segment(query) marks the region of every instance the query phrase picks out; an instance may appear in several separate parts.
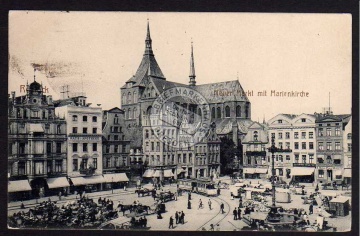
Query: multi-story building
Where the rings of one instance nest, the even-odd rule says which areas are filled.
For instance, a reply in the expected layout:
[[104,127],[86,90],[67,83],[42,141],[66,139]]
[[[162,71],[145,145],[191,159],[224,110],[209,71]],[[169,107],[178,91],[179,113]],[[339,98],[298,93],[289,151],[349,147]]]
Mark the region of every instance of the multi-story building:
[[[315,146],[316,142],[315,129],[315,115],[302,113],[301,115],[285,114],[279,114],[268,121],[269,129],[269,141],[273,135],[275,138],[275,146],[279,149],[277,153],[275,153],[275,161],[276,175],[285,181],[289,181],[292,179],[298,182],[314,182],[314,173],[316,165],[316,153]],[[268,162],[271,163],[271,154],[269,153],[268,158]]]
[[101,190],[105,180],[102,174],[103,170],[102,151],[102,111],[101,107],[92,107],[86,103],[86,97],[82,95],[66,99],[55,101],[55,112],[66,118],[67,128],[66,132],[67,136],[67,174],[70,179],[72,186],[72,190],[83,191]]
[[130,148],[130,141],[126,140],[126,129],[124,121],[124,111],[116,107],[109,110],[103,111],[102,126],[102,131],[103,139],[102,143],[103,155],[102,162],[103,160],[103,169],[104,177],[110,179],[112,178],[113,183],[112,187],[120,187],[125,182],[129,181],[127,175],[131,175],[130,166],[130,160],[129,156]]
[[[182,147],[181,153],[177,153],[174,147],[169,150],[153,135],[151,129],[150,117],[153,103],[159,96],[169,89],[182,87],[190,89],[197,92],[203,96],[209,106],[209,112],[211,123],[215,123],[216,127],[215,131],[218,136],[228,136],[233,139],[236,145],[239,145],[239,140],[246,136],[247,128],[251,123],[251,104],[238,80],[199,85],[196,84],[196,78],[193,51],[193,47],[191,47],[190,67],[189,84],[183,84],[166,80],[166,79],[155,58],[152,48],[152,42],[148,23],[145,44],[145,51],[141,62],[134,76],[129,79],[121,89],[121,107],[125,112],[125,125],[131,129],[140,130],[140,132],[128,131],[134,134],[131,138],[131,145],[136,147],[141,145],[134,145],[138,140],[142,140],[143,151],[145,160],[150,165],[156,166],[161,169],[175,169],[187,176],[196,177],[195,168],[191,167],[190,163],[194,163],[195,151],[193,146],[186,150]],[[190,99],[183,99],[179,98],[172,100],[180,110],[184,109],[188,111],[192,114],[188,119],[189,124],[196,122],[196,117],[201,111],[200,106]],[[178,127],[182,124],[183,120],[179,120],[174,124],[168,124],[163,128],[175,136],[180,137],[181,133]],[[175,167],[175,160],[180,160],[182,160],[181,165],[183,167],[187,166],[185,171]],[[164,171],[165,175],[177,177],[177,173],[171,173],[168,171]],[[204,176],[209,176],[209,165],[206,165],[207,171],[204,170]],[[147,177],[151,177],[150,170],[144,174]],[[157,172],[155,176],[161,175]],[[202,172],[200,169],[200,176]]]
[[268,145],[269,141],[268,137],[267,128],[265,124],[261,124],[258,122],[254,122],[248,127],[248,132],[242,141],[243,149],[243,177],[248,179],[249,178],[266,178],[268,173],[269,163],[267,159],[267,155],[266,148]]
[[352,163],[352,119],[351,117],[347,124],[343,133],[343,140],[344,160],[344,167],[343,178],[345,183],[347,184],[351,184]]
[[[34,76],[34,80],[31,84],[26,86],[26,95],[16,97],[13,91],[9,99],[8,128],[8,135],[9,151],[8,156],[9,193],[10,199],[20,199],[24,197],[30,197],[29,193],[32,192],[32,197],[38,197],[52,194],[53,191],[63,190],[62,187],[68,187],[69,185],[65,177],[67,172],[66,139],[66,125],[65,120],[55,115],[55,108],[51,95],[44,95],[42,85],[37,82]],[[55,185],[54,180],[57,180]]]
[[346,114],[342,115],[333,115],[331,111],[327,111],[326,113],[322,114],[318,114],[316,121],[316,128],[317,168],[317,181],[321,183],[331,183],[334,181],[341,182],[343,178],[342,178],[344,166],[344,131],[349,122],[351,115]]

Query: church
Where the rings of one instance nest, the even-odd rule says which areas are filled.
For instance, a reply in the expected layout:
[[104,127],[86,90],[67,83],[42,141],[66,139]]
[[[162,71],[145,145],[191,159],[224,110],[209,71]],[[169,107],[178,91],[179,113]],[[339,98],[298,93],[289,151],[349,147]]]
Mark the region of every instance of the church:
[[[236,145],[241,145],[241,140],[245,137],[248,127],[252,124],[251,117],[251,104],[238,80],[234,80],[215,83],[201,84],[196,84],[196,78],[193,46],[191,45],[189,84],[183,84],[170,81],[166,78],[156,60],[152,47],[152,40],[148,21],[145,43],[145,50],[140,64],[135,74],[120,88],[121,96],[121,107],[125,112],[125,124],[128,129],[132,148],[142,150],[144,157],[144,164],[148,167],[144,177],[160,177],[160,179],[179,176],[196,178],[201,177],[212,177],[220,172],[220,137],[227,137],[232,139]],[[179,87],[192,89],[202,95],[208,104],[211,121],[211,127],[204,140],[186,148],[167,148],[165,144],[156,139],[152,134],[150,118],[154,101],[166,90]],[[188,110],[190,114],[200,114],[200,107],[189,99],[179,99],[173,101],[175,106]],[[169,125],[169,133],[174,132],[176,136],[181,133],[176,126]],[[190,117],[188,122],[195,122]]]

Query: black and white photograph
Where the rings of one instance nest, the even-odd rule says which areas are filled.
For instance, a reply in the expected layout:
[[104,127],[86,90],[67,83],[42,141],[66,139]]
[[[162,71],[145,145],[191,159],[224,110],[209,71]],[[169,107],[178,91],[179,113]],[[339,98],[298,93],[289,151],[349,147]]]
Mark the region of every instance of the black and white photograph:
[[352,14],[271,13],[151,12],[37,11],[14,10],[9,12],[8,133],[7,187],[7,225],[9,230],[34,229],[73,229],[133,231],[254,231],[347,232],[352,229],[352,122]]

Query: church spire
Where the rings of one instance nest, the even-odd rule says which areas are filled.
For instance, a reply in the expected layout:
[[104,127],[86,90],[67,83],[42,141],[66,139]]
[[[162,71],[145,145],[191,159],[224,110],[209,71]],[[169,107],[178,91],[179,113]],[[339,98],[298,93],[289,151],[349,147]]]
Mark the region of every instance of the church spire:
[[152,41],[150,35],[149,20],[147,22],[147,35],[145,41],[145,51],[144,55],[153,55],[152,46]]
[[196,78],[195,71],[194,61],[193,50],[193,42],[191,42],[191,50],[190,67],[190,71],[189,77],[190,79],[189,84],[190,86],[194,86],[196,85],[195,76]]

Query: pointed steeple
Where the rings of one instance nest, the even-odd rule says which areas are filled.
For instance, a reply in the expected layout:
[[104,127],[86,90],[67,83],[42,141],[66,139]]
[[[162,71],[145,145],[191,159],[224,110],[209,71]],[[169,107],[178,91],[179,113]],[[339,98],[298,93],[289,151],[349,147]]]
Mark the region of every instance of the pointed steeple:
[[147,24],[147,33],[145,41],[145,50],[144,55],[153,55],[152,46],[152,42],[150,34],[149,21],[148,19]]
[[196,84],[195,77],[196,79],[195,70],[194,62],[193,49],[193,42],[191,42],[191,51],[190,66],[190,70],[189,79],[190,77],[189,85],[191,86],[195,86]]

